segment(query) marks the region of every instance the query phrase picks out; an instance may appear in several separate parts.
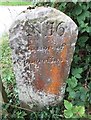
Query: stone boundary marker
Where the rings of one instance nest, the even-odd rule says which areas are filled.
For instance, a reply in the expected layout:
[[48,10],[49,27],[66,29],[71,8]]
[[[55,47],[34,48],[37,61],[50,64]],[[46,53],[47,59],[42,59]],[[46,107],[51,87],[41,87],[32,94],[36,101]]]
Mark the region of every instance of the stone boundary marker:
[[74,23],[72,19],[60,11],[50,7],[36,7],[35,9],[31,9],[31,10],[28,9],[24,11],[20,14],[18,16],[12,25],[10,29],[10,44],[12,51],[12,57],[14,66],[14,70],[16,77],[16,81],[19,92],[19,98],[21,102],[21,106],[27,108],[31,109],[38,108],[38,109],[44,106],[54,105],[59,104],[63,97],[65,90],[65,82],[69,74],[73,55],[77,38],[78,32],[76,24]]

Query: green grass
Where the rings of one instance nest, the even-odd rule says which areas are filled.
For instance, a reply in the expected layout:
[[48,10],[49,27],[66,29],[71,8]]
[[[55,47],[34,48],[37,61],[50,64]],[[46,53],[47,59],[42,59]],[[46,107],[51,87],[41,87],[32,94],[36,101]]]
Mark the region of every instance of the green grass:
[[[17,95],[16,92],[14,92],[16,88],[15,85],[16,85],[15,82],[15,78],[12,65],[11,51],[9,43],[9,37],[7,33],[5,33],[5,35],[4,33],[0,39],[0,65],[1,79],[5,88],[7,95],[9,103],[7,104],[1,104],[6,107],[3,107],[3,110],[7,110],[7,107],[10,105],[8,104],[13,105],[13,102],[12,102],[14,98],[15,102],[14,102],[16,105],[16,99]],[[6,120],[5,116],[6,117],[7,116],[6,113],[3,113],[3,115],[5,119]],[[1,119],[3,120],[3,118]]]
[[[2,72],[1,77],[2,81],[5,83],[7,90],[10,85],[8,85],[11,84],[11,85],[14,84],[15,84],[15,79],[12,66],[14,65],[12,65],[11,50],[9,44],[9,38],[7,34],[5,34],[1,37],[3,38],[0,38],[0,64],[1,74]],[[8,93],[8,90],[7,91]]]
[[17,6],[28,5],[32,5],[32,2],[23,2],[25,1],[21,2],[17,2],[19,1],[14,2],[10,2],[6,1],[8,2],[0,2],[0,6]]

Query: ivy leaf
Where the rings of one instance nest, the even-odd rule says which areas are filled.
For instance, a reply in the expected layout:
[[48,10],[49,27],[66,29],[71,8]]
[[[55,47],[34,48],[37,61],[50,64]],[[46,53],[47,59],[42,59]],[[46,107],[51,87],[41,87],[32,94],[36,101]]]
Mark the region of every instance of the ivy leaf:
[[89,34],[91,31],[91,27],[88,26],[86,30]]
[[82,13],[82,9],[78,4],[73,11],[74,14],[74,11],[76,15],[78,15]]
[[78,17],[77,15],[77,20],[80,25],[81,21],[85,21],[85,18],[88,17],[89,17],[90,13],[89,11],[83,11]]
[[67,3],[61,3],[63,4],[59,5],[59,10],[64,11]]
[[86,36],[83,36],[85,35],[81,36],[78,40],[78,44],[83,47],[84,47],[85,43],[88,39],[90,37]]
[[81,6],[83,10],[87,11],[88,10],[90,6],[89,2],[89,0],[87,4],[84,4]]
[[71,110],[73,106],[72,103],[68,102],[70,101],[64,100],[64,105],[66,109]]

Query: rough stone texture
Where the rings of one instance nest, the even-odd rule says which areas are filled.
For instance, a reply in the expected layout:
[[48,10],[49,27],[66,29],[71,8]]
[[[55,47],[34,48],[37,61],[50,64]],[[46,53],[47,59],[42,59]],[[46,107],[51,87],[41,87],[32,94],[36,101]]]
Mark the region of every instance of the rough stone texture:
[[74,50],[78,32],[76,24],[74,23],[72,19],[63,13],[53,8],[47,7],[40,7],[33,9],[24,11],[17,17],[10,29],[10,44],[12,51],[12,57],[14,65],[14,71],[16,76],[16,80],[19,91],[19,98],[21,102],[23,107],[27,107],[31,109],[35,107],[41,107],[49,105],[54,105],[60,103],[60,102],[63,98],[63,97],[65,90],[65,81],[69,75],[70,67],[72,60]]

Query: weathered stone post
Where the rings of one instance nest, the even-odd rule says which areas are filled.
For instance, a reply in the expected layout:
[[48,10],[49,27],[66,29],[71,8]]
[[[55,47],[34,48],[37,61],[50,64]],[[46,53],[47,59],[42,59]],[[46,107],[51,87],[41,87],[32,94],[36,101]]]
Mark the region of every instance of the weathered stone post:
[[49,7],[36,7],[35,9],[27,10],[22,12],[16,19],[12,25],[10,29],[10,44],[12,51],[12,57],[14,66],[14,70],[16,77],[16,81],[19,91],[19,98],[21,102],[23,107],[27,107],[31,109],[35,107],[41,107],[45,106],[58,104],[63,98],[63,97],[65,90],[65,80],[66,80],[68,76],[70,71],[70,67],[72,60],[74,50],[78,32],[76,24],[74,23],[72,19],[63,13],[53,8]]

